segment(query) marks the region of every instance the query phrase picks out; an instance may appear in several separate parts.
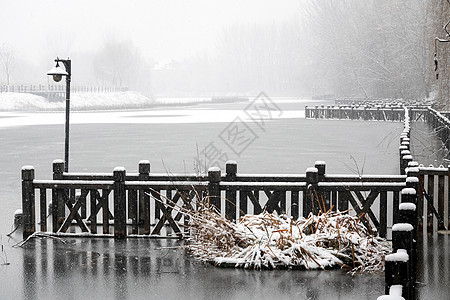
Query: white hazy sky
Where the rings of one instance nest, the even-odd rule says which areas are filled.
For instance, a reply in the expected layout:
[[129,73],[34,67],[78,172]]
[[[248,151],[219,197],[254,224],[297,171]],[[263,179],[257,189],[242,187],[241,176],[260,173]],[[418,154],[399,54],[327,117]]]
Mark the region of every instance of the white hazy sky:
[[6,44],[26,60],[40,60],[58,55],[62,58],[81,51],[96,51],[107,39],[126,40],[132,41],[141,50],[143,55],[156,61],[183,58],[204,50],[212,50],[223,29],[236,23],[247,24],[274,22],[290,19],[299,12],[299,0],[270,1],[266,0],[194,0],[190,1],[174,0],[62,0],[26,0],[22,1],[0,0],[0,44]]

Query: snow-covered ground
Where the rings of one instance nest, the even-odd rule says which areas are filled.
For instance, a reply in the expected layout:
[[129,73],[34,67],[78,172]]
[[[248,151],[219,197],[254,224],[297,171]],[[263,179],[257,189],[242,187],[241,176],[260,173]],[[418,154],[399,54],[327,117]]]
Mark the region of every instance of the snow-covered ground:
[[[155,101],[137,92],[129,91],[125,92],[105,93],[71,93],[71,109],[74,110],[111,109],[138,108],[148,107],[156,103]],[[38,111],[65,110],[65,101],[50,101],[43,97],[31,94],[23,93],[0,93],[0,111]]]

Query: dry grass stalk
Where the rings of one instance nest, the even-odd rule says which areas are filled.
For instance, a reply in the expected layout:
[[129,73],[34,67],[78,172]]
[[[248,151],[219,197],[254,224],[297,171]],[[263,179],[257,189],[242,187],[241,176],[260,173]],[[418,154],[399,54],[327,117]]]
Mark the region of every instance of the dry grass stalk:
[[213,262],[218,265],[258,269],[272,269],[281,267],[307,269],[320,269],[331,268],[339,266],[349,268],[351,273],[369,271],[382,270],[384,265],[384,256],[391,250],[385,240],[373,235],[372,229],[367,229],[358,217],[331,211],[317,215],[310,214],[308,218],[293,219],[284,215],[270,214],[266,212],[256,215],[244,215],[237,224],[230,222],[212,209],[205,207],[195,212],[188,212],[191,216],[190,227],[190,236],[187,247],[194,256],[204,261]]

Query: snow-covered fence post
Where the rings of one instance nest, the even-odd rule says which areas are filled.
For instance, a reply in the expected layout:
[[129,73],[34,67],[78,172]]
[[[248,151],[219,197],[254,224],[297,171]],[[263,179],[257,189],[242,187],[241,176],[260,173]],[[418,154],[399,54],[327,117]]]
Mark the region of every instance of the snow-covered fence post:
[[407,148],[405,149],[400,151],[400,171],[401,175],[405,175],[406,174],[405,169],[407,167],[407,163],[404,158],[407,155],[411,155],[411,153],[407,146],[404,145],[402,146]]
[[[409,154],[405,154],[401,156],[401,160],[402,162],[400,168],[400,173],[401,175],[405,175],[406,173],[405,169],[407,168],[409,161],[410,163],[413,159],[412,155]],[[410,150],[404,150],[401,152],[405,152]]]
[[[324,161],[316,161],[315,163],[315,167],[318,171],[317,174],[318,178],[318,182],[319,182],[323,181],[325,176],[326,170],[326,162]],[[318,190],[317,191],[317,195],[319,198],[321,203],[322,203],[326,206],[321,209],[327,211],[331,206],[330,200],[331,201],[329,193],[324,193]]]
[[208,187],[209,201],[210,205],[214,205],[218,210],[219,211],[221,211],[221,199],[220,188],[221,174],[221,170],[217,167],[212,167],[208,169],[208,182],[209,180]]
[[415,274],[415,264],[416,260],[414,256],[415,256],[414,241],[413,234],[414,236],[414,228],[411,224],[407,223],[395,223],[392,228],[392,235],[393,251],[406,251],[409,258],[407,262],[406,274],[402,275],[407,277],[404,280],[406,283],[403,290],[403,294],[406,299],[413,299],[415,279],[414,272]]
[[398,285],[402,285],[402,295],[406,300],[410,299],[409,296],[408,276],[407,278],[408,270],[408,265],[409,257],[406,251],[401,249],[395,253],[386,255],[385,260],[385,294],[389,294],[391,286]]
[[[130,201],[135,203],[128,208],[132,211],[131,218],[137,218],[139,224],[144,224],[144,234],[150,234],[150,191],[146,190],[140,190],[138,196],[138,203],[136,207],[136,201]],[[150,172],[151,168],[149,160],[142,160],[139,162],[138,169],[139,173],[138,177],[139,181],[150,181]],[[160,211],[157,205],[155,205],[155,216],[157,213],[159,218]],[[136,228],[132,230],[137,232],[137,225]],[[137,216],[137,211],[139,211],[139,216]],[[139,209],[136,209],[138,205]]]
[[314,113],[315,119],[318,119],[319,115],[319,112],[318,105],[315,105],[315,109]]
[[[64,221],[65,217],[65,205],[64,200],[62,197],[62,192],[56,189],[52,189],[52,203],[51,207],[52,213],[52,231],[56,233],[62,225]],[[53,173],[53,180],[63,180],[64,165],[64,161],[60,159],[54,160],[52,165]]]
[[401,192],[402,199],[402,203],[412,203],[416,204],[417,202],[417,197],[416,199],[417,194],[415,189],[413,188],[409,188],[403,188]]
[[[236,219],[236,205],[237,207],[236,198],[236,190],[232,188],[228,187],[226,190],[225,203],[225,216],[230,220],[234,222]],[[232,160],[226,162],[226,181],[231,182],[236,180],[237,168],[237,162],[235,161],[230,161]]]
[[319,178],[318,173],[319,173],[318,169],[314,167],[311,167],[306,170],[306,176],[307,196],[305,200],[304,198],[303,209],[303,215],[304,217],[308,217],[309,213],[313,211],[313,215],[318,213],[318,208],[316,204],[315,203],[320,200],[316,199],[318,195],[317,191],[318,187]]
[[35,196],[33,180],[35,179],[35,171],[33,166],[24,166],[21,171],[22,179],[22,202],[23,224],[23,238],[26,238],[35,232]]
[[[116,167],[113,172],[114,184],[114,238],[121,239],[126,237],[126,189],[125,184],[126,172],[125,168],[121,167]],[[109,220],[103,220],[103,222],[107,222]]]

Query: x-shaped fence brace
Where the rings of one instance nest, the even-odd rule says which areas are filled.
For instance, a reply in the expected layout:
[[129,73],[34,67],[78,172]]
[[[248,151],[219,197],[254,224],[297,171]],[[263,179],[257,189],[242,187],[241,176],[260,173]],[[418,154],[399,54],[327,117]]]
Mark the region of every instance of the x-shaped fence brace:
[[259,214],[264,210],[270,213],[276,210],[279,214],[284,213],[285,206],[282,200],[286,199],[285,198],[285,191],[276,191],[278,190],[273,191],[266,189],[263,190],[267,197],[267,201],[263,209],[259,200],[259,191],[248,191],[240,190],[240,208],[243,213],[247,211],[246,207],[244,210],[242,206],[246,206],[246,204],[244,201],[250,200],[254,207],[254,214]]
[[181,209],[187,211],[195,211],[192,205],[192,201],[195,197],[199,197],[194,189],[190,190],[186,190],[180,191],[178,189],[172,199],[169,194],[166,195],[167,201],[167,206],[162,202],[161,195],[158,191],[152,190],[151,189],[150,194],[155,200],[155,209],[159,209],[163,212],[163,216],[159,220],[152,232],[152,235],[160,234],[161,229],[167,222],[177,235],[183,235],[177,223],[181,218],[184,215],[186,221],[188,217],[186,213],[181,212],[183,211],[178,211],[174,218],[172,215],[172,212],[180,199],[183,201]]
[[96,216],[103,207],[103,222],[107,224],[109,219],[114,219],[114,218],[108,207],[108,197],[111,191],[106,189],[102,190],[102,194],[101,196],[98,190],[92,190],[82,189],[80,195],[75,198],[75,202],[73,205],[71,199],[68,195],[66,190],[58,190],[64,202],[69,209],[69,215],[66,217],[58,231],[59,232],[65,233],[71,224],[74,219],[83,232],[89,232],[89,230],[82,218],[78,212],[82,205],[86,203],[86,198],[89,193],[91,194],[91,205],[94,209],[93,208],[91,215],[86,219],[93,222]]

